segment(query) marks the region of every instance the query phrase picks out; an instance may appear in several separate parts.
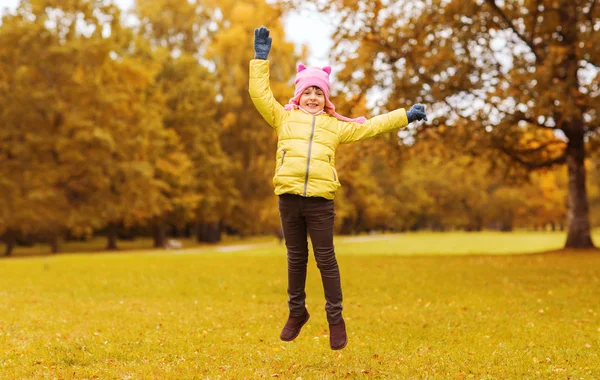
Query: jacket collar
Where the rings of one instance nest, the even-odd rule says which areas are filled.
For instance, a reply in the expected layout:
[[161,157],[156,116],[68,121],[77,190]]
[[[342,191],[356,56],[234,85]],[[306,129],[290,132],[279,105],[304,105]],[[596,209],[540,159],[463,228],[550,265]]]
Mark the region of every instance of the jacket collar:
[[313,114],[305,110],[301,107],[298,104],[297,108],[310,115],[315,116],[326,113],[323,108],[319,113],[315,114]]

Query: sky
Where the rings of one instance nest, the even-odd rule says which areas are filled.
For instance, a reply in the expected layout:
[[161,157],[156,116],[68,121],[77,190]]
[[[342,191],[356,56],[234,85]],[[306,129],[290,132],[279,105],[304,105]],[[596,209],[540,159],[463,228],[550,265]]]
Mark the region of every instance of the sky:
[[[289,14],[284,23],[286,34],[286,40],[293,42],[298,47],[303,44],[308,46],[309,52],[309,56],[306,63],[313,66],[324,66],[329,65],[328,58],[328,54],[332,44],[330,36],[333,34],[333,27],[326,17],[313,10],[307,9]],[[14,10],[17,6],[20,0],[0,0],[0,12],[4,12],[5,9]],[[134,0],[115,0],[115,3],[123,9],[126,10],[132,7]]]

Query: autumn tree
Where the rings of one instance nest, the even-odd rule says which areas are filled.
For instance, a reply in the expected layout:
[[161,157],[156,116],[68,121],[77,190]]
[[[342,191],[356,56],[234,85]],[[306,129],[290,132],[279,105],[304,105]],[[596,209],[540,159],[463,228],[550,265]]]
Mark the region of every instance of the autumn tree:
[[[436,125],[453,125],[461,119],[469,123],[469,133],[483,135],[490,147],[512,159],[515,163],[531,170],[565,164],[569,172],[568,192],[569,208],[566,247],[584,248],[593,246],[590,234],[589,211],[584,165],[586,139],[595,134],[599,123],[600,9],[594,0],[574,0],[507,2],[492,0],[410,2],[374,0],[370,1],[339,0],[326,2],[314,0],[323,12],[330,12],[340,18],[334,35],[332,59],[343,64],[346,70],[339,76],[348,92],[363,93],[376,90],[386,99],[384,110],[419,102],[429,104],[431,113],[439,115]],[[300,2],[286,1],[292,4],[300,6]]]
[[243,234],[253,234],[270,232],[279,226],[276,198],[273,193],[272,178],[275,170],[276,134],[262,118],[252,103],[248,91],[249,62],[254,56],[253,44],[254,29],[267,24],[273,38],[273,46],[269,55],[271,79],[271,87],[275,96],[281,104],[286,104],[293,94],[293,81],[299,56],[295,55],[293,44],[285,41],[285,33],[281,22],[282,10],[263,0],[244,1],[220,0],[212,2],[216,5],[215,11],[218,16],[215,20],[218,33],[214,34],[207,49],[205,57],[213,65],[217,79],[216,86],[220,100],[217,106],[217,116],[222,129],[221,138],[223,148],[234,165],[232,176],[235,188],[239,195],[230,214],[223,220],[227,226]]
[[[434,129],[422,124],[415,144],[411,146],[411,160],[421,163],[437,177],[450,179],[447,184],[456,195],[456,202],[465,206],[464,211],[449,204],[448,209],[442,210],[447,214],[457,214],[449,219],[459,218],[459,214],[471,215],[469,225],[478,229],[473,221],[483,221],[486,226],[510,232],[517,227],[543,226],[547,224],[554,226],[563,226],[566,221],[565,207],[567,186],[565,167],[545,168],[532,171],[523,166],[513,164],[507,155],[490,155],[489,141],[484,138],[481,133],[469,134],[469,123],[460,119],[453,127],[440,126]],[[437,164],[432,167],[428,167],[433,163]],[[522,134],[525,139],[528,134]],[[407,179],[412,177],[406,174]],[[412,182],[419,181],[413,178]]]
[[197,240],[212,242],[220,240],[219,221],[229,214],[237,195],[232,179],[232,165],[221,145],[221,135],[222,129],[217,112],[219,95],[217,91],[219,78],[209,70],[207,61],[204,57],[205,51],[215,33],[208,28],[214,17],[215,7],[210,2],[192,3],[185,0],[173,1],[152,1],[138,0],[134,11],[140,22],[138,29],[141,36],[150,43],[147,47],[137,43],[138,54],[146,53],[161,68],[155,80],[157,88],[161,90],[166,98],[166,111],[163,117],[164,125],[179,135],[193,164],[191,171],[194,193],[197,198],[196,206],[191,210],[163,216],[163,221],[177,226],[189,221],[195,221]]
[[[18,207],[4,209],[5,230],[51,237],[55,251],[57,238],[68,231],[76,235],[90,235],[94,230],[120,223],[132,223],[148,219],[172,207],[171,193],[185,185],[185,176],[175,173],[186,168],[186,157],[182,153],[178,136],[165,130],[160,122],[161,100],[149,91],[154,73],[137,59],[121,55],[122,40],[130,34],[120,25],[120,10],[113,4],[82,0],[67,3],[56,1],[31,0],[22,1],[15,14],[4,17],[0,30],[1,48],[0,70],[3,85],[0,94],[3,116],[1,147],[4,175],[3,185],[10,190],[2,201]],[[109,248],[116,248],[114,240],[109,240]]]
[[[63,150],[64,133],[83,138],[83,134],[77,133],[76,126],[82,124],[82,118],[80,114],[68,115],[69,101],[63,96],[72,97],[70,90],[82,79],[80,71],[73,70],[68,75],[61,70],[60,64],[74,60],[82,46],[78,42],[73,23],[62,24],[43,16],[46,4],[33,1],[23,1],[14,14],[3,16],[0,32],[0,95],[2,122],[0,145],[3,189],[2,210],[6,232],[7,254],[10,254],[17,234],[49,238],[54,252],[58,250],[58,236],[70,227],[81,232],[102,224],[99,218],[89,217],[85,224],[79,224],[79,212],[71,206],[70,192],[78,187],[93,186],[102,181],[85,175],[83,169],[63,164],[68,160],[84,161],[85,149],[80,153]],[[104,136],[90,134],[88,142],[101,144]],[[89,7],[79,3],[79,10],[89,15]],[[88,47],[87,51],[92,52],[102,47],[100,43]],[[70,67],[77,66],[71,62]]]

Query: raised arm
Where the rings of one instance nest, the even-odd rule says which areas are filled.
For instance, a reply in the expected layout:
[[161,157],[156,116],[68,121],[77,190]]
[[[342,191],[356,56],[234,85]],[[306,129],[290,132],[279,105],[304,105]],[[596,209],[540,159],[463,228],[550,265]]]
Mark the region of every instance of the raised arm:
[[424,106],[420,104],[415,104],[407,113],[403,108],[392,111],[386,114],[380,115],[367,120],[366,122],[362,124],[351,122],[344,122],[340,121],[340,144],[349,143],[366,139],[391,131],[405,127],[412,121],[421,120],[427,120]]
[[272,40],[269,36],[269,30],[263,26],[255,31],[254,45],[255,55],[254,59],[250,61],[249,84],[249,90],[250,96],[256,108],[263,117],[273,128],[278,129],[285,113],[283,106],[276,101],[270,88],[270,75],[269,62],[267,59],[271,46]]

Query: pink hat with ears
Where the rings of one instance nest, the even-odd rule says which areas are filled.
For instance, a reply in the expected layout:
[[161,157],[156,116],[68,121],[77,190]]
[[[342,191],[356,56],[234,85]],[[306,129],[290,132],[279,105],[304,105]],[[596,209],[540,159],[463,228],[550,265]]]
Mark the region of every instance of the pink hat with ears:
[[345,117],[340,115],[335,112],[335,107],[329,99],[330,91],[330,87],[329,76],[331,72],[331,67],[327,66],[322,68],[317,68],[313,67],[307,68],[304,64],[300,63],[297,68],[297,72],[295,82],[295,89],[294,96],[284,108],[288,110],[294,109],[299,107],[300,97],[307,88],[315,86],[322,90],[325,96],[325,104],[324,111],[342,121],[362,123],[366,122],[366,117],[359,117],[354,119]]

